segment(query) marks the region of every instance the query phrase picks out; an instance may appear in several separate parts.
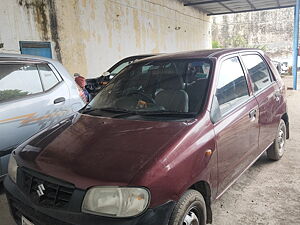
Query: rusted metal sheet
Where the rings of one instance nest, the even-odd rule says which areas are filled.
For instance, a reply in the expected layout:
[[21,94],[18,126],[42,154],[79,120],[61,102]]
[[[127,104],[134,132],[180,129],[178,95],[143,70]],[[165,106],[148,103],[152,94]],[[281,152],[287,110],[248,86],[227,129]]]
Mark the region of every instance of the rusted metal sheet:
[[193,6],[197,7],[207,13],[207,15],[218,15],[235,13],[248,12],[266,10],[282,8],[294,7],[297,1],[293,0],[263,0],[265,1],[259,0],[217,0],[213,1],[205,0],[186,0],[184,4],[186,6]]

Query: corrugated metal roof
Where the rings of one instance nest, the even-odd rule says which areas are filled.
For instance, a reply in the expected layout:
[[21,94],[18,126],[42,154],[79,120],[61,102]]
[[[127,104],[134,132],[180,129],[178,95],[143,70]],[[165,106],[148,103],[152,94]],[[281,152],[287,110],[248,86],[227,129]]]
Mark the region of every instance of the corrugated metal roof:
[[296,3],[296,0],[213,0],[184,0],[184,6],[193,6],[203,11],[209,15],[217,15],[233,13],[238,13],[255,11],[275,9],[283,8],[294,7]]

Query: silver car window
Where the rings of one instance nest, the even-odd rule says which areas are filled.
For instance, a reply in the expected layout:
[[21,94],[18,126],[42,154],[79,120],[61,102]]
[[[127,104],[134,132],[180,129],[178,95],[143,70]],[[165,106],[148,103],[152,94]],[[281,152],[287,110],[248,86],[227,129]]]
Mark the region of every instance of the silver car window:
[[249,72],[250,78],[254,85],[254,92],[257,92],[271,84],[272,80],[269,72],[268,67],[266,64],[259,55],[243,55],[242,58],[245,65]]
[[59,83],[59,81],[53,72],[49,67],[48,65],[44,64],[38,64],[38,68],[40,73],[41,78],[45,91],[49,90],[50,89]]
[[249,95],[248,88],[245,76],[242,68],[238,58],[234,57],[225,60],[222,64],[220,69],[220,73],[218,83],[216,94],[217,99],[220,107],[221,114],[224,115],[230,110],[238,105],[246,99],[248,99]]
[[42,86],[38,71],[36,66],[31,64],[0,64],[0,102],[3,102],[38,93],[43,92]]

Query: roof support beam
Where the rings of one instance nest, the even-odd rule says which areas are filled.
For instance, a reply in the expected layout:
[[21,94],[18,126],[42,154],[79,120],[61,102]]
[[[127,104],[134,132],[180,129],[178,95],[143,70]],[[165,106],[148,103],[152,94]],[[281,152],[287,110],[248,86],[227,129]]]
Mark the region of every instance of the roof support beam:
[[278,7],[280,7],[281,6],[279,0],[276,0],[277,2]]
[[207,14],[207,15],[212,13],[212,12],[202,8],[200,8],[203,12]]
[[232,12],[234,12],[231,8],[227,7],[224,3],[220,2],[218,2],[219,4],[228,10]]
[[[249,5],[250,5],[251,9],[257,10],[256,9],[256,7],[252,4],[250,0],[246,0]],[[276,0],[278,1],[280,0]]]
[[214,1],[207,1],[197,2],[185,3],[184,6],[189,6],[198,5],[209,4],[222,2],[233,1],[231,0],[216,0]]
[[290,5],[286,6],[274,7],[266,8],[251,10],[244,10],[229,12],[223,12],[217,13],[207,14],[208,16],[217,15],[221,15],[228,14],[237,13],[252,12],[259,11],[270,10],[283,8],[287,8],[294,7],[294,5]]

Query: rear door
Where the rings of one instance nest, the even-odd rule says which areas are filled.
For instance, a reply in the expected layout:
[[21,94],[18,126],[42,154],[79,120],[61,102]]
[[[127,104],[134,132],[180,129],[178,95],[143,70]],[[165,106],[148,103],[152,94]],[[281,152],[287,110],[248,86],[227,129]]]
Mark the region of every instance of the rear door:
[[254,96],[250,95],[246,77],[238,56],[234,56],[225,59],[221,64],[219,74],[216,92],[213,105],[218,105],[219,111],[219,119],[214,123],[214,127],[216,138],[218,157],[218,165],[219,183],[218,194],[220,195],[249,165],[257,157],[256,153],[258,146],[258,137],[259,129],[257,117],[258,104]]
[[63,83],[62,79],[57,77],[51,70],[46,63],[12,62],[0,62],[0,146],[0,150],[3,153],[13,148],[40,130],[62,119],[67,113],[69,108],[66,102],[69,96],[68,90]]
[[243,54],[242,57],[243,62],[248,71],[252,84],[254,94],[258,102],[259,106],[259,124],[260,128],[259,143],[259,152],[264,151],[269,145],[273,143],[276,135],[277,129],[280,119],[280,114],[277,114],[280,103],[281,93],[278,85],[274,78],[268,65],[265,61],[261,55],[254,53],[249,53],[247,54]]
[[42,127],[43,128],[56,123],[63,119],[68,115],[72,113],[70,102],[70,95],[68,86],[62,78],[56,71],[51,69],[52,67],[45,63],[36,64],[39,72],[43,87],[45,99],[47,99],[45,103],[46,107],[40,115],[43,115],[41,123]]

